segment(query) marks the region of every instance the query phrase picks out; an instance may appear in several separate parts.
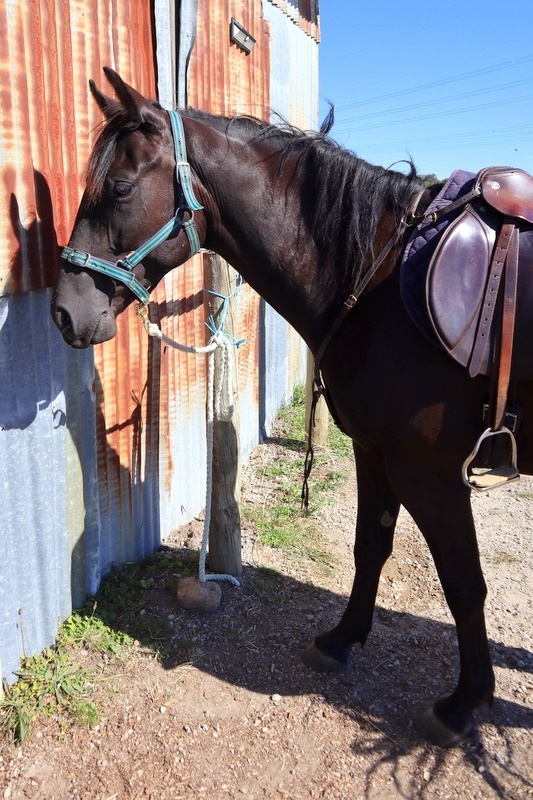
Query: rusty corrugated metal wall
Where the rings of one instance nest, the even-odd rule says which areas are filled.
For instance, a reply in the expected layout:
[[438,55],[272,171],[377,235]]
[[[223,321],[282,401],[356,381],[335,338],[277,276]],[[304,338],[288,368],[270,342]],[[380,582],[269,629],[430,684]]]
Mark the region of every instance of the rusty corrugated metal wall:
[[102,573],[110,564],[150,552],[159,537],[157,494],[157,397],[147,388],[157,384],[151,373],[159,367],[145,340],[141,342],[137,325],[125,319],[116,341],[106,348],[77,352],[66,347],[50,319],[51,288],[57,268],[58,246],[67,242],[83,188],[83,175],[100,113],[88,93],[88,77],[100,80],[104,63],[119,69],[124,78],[152,96],[156,92],[151,3],[147,0],[73,0],[69,3],[50,0],[0,1],[0,75],[1,97],[0,140],[0,386],[0,655],[2,673],[10,679],[21,654],[37,652],[54,639],[58,623],[98,585]]
[[[147,338],[132,309],[121,317],[118,337],[86,352],[73,351],[64,344],[49,316],[59,246],[67,242],[82,191],[84,171],[100,114],[88,91],[88,77],[106,91],[101,66],[108,64],[146,95],[155,96],[154,13],[150,0],[0,0],[0,672],[10,680],[22,654],[39,651],[54,638],[58,624],[88,593],[94,592],[111,564],[129,561],[152,551],[162,537],[203,509],[205,485],[205,359],[176,353]],[[197,35],[189,70],[188,102],[213,112],[235,113],[237,111],[268,118],[271,105],[290,119],[295,107],[280,106],[271,91],[273,26],[267,7],[290,25],[290,36],[314,43],[316,0],[198,0]],[[248,339],[239,352],[241,439],[245,453],[258,441],[260,424],[265,424],[302,375],[304,367],[300,340],[287,336],[283,320],[264,326],[265,319],[274,312],[260,305],[257,296],[246,286],[236,301],[238,334]],[[169,335],[187,344],[204,344],[203,255],[170,274],[154,293],[152,315]],[[229,19],[234,15],[258,41],[249,56],[229,41]],[[166,67],[158,63],[159,83],[173,84],[166,68],[172,30],[162,19]],[[311,71],[318,67],[316,49],[308,48]],[[166,13],[164,0],[155,3]],[[168,19],[174,16],[169,0]]]

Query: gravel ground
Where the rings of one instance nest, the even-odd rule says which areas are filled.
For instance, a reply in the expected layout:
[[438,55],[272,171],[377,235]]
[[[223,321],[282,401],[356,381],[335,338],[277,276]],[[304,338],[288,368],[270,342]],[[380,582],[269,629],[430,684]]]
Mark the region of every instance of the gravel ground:
[[[112,660],[81,651],[76,656],[97,674],[93,696],[103,714],[94,729],[68,725],[61,717],[39,718],[28,741],[19,747],[0,739],[0,795],[6,800],[120,799],[187,800],[260,800],[323,798],[330,800],[401,798],[533,798],[532,725],[533,671],[530,533],[533,510],[533,481],[527,477],[507,488],[473,498],[481,551],[488,587],[487,622],[497,681],[495,703],[479,711],[476,730],[463,745],[443,752],[419,741],[410,719],[455,683],[458,662],[454,629],[426,546],[408,514],[401,513],[394,551],[382,575],[374,628],[364,650],[356,649],[346,670],[338,675],[318,675],[301,664],[300,654],[315,634],[333,625],[341,614],[351,585],[355,495],[354,470],[350,460],[332,456],[333,467],[348,476],[317,516],[325,533],[326,557],[311,559],[260,546],[252,530],[243,530],[245,566],[241,589],[224,584],[221,608],[212,614],[180,610],[170,592],[153,592],[143,612],[167,617],[173,640],[187,644],[187,659],[175,664],[161,664],[154,651],[132,646],[126,656]],[[273,487],[257,469],[279,457],[281,445],[273,441],[258,448],[244,471],[244,504],[258,507],[272,501]],[[179,531],[168,545],[180,549],[197,544],[200,523]],[[283,458],[295,457],[288,449]]]

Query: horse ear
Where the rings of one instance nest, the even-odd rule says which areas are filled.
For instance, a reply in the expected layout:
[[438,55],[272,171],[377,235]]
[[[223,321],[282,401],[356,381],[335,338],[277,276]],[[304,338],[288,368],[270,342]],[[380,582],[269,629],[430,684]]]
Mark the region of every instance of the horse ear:
[[97,88],[95,82],[89,79],[89,85],[91,93],[103,114],[108,119],[115,115],[121,106],[119,102],[107,96]]
[[[143,124],[149,124],[156,128],[159,128],[157,115],[154,108],[153,104],[140,93],[132,87],[125,83],[119,75],[115,71],[108,67],[104,67],[104,72],[108,80],[113,87],[119,99],[120,104],[127,114],[132,123],[136,126]],[[93,91],[96,101],[106,116],[108,116],[110,104],[112,105],[111,113],[116,110],[117,102],[108,98],[100,92],[96,96]],[[100,105],[102,97],[105,102],[105,106]]]

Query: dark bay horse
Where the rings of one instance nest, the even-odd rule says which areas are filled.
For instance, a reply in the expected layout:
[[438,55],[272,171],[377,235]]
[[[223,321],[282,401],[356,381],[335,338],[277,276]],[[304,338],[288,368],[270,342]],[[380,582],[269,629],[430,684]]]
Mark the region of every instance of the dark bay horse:
[[[427,740],[445,747],[468,733],[476,707],[493,698],[494,682],[483,611],[486,593],[470,504],[470,491],[461,478],[461,467],[483,427],[479,413],[489,390],[486,377],[470,378],[466,370],[418,332],[403,308],[399,291],[398,262],[402,243],[395,241],[354,308],[331,335],[341,305],[390,238],[404,214],[420,198],[421,186],[413,171],[408,175],[369,165],[328,140],[328,125],[315,135],[244,118],[226,119],[187,109],[181,115],[188,160],[176,148],[175,118],[105,69],[119,100],[107,97],[91,83],[92,93],[106,119],[89,162],[87,185],[68,248],[64,252],[51,312],[67,343],[79,349],[114,337],[117,316],[138,296],[142,301],[168,271],[183,263],[200,245],[221,254],[300,333],[314,354],[321,352],[321,373],[335,418],[353,440],[357,469],[358,493],[354,584],[345,613],[336,628],[317,637],[304,659],[318,669],[332,670],[345,665],[354,642],[364,643],[370,631],[381,569],[392,550],[393,534],[401,503],[412,515],[428,544],[456,627],[460,654],[460,674],[456,688],[417,718],[417,729]],[[526,411],[518,442],[521,472],[533,473],[533,384],[524,381],[515,386],[516,399]]]

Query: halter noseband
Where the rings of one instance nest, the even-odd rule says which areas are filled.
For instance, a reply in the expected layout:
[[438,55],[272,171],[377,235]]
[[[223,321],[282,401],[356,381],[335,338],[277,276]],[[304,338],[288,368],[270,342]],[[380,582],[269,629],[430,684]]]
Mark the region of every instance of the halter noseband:
[[[92,269],[125,284],[144,305],[149,301],[149,293],[133,274],[133,269],[151,252],[173,234],[177,233],[183,228],[188,236],[191,257],[200,250],[200,244],[198,234],[194,221],[194,211],[202,210],[203,206],[195,198],[191,181],[190,166],[186,159],[186,149],[183,125],[179,112],[167,111],[170,118],[171,129],[174,145],[177,178],[183,201],[176,210],[174,217],[145,242],[127,256],[114,263],[91,255],[90,253],[68,247],[63,248],[61,257],[70,263],[82,268]],[[191,218],[184,222],[181,215],[185,210],[191,212]]]

